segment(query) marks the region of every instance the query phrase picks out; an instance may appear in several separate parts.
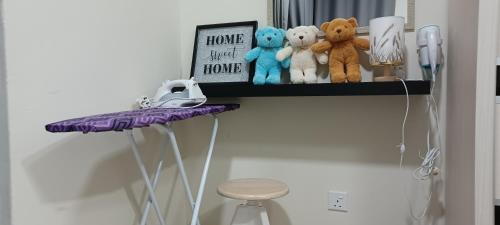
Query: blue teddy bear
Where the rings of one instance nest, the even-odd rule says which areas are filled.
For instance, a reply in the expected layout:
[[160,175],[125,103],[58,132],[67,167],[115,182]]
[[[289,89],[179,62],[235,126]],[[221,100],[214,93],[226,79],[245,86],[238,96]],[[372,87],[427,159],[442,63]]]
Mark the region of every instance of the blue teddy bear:
[[282,68],[288,68],[290,65],[290,57],[281,62],[277,61],[276,56],[277,52],[283,48],[283,44],[286,34],[285,30],[272,27],[266,27],[257,30],[255,34],[257,41],[257,47],[251,50],[246,54],[245,59],[249,63],[257,59],[255,74],[253,78],[253,82],[255,85],[272,84],[280,84],[281,80],[281,72]]

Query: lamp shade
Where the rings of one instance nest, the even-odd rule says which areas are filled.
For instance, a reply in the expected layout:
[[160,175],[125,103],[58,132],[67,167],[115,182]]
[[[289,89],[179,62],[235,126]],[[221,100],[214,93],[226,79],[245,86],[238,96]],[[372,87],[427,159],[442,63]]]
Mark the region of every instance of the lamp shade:
[[404,64],[405,51],[404,36],[404,29],[405,21],[404,17],[394,16],[390,16],[388,17],[382,17],[371,19],[369,23],[370,47],[370,64],[375,65],[399,65]]

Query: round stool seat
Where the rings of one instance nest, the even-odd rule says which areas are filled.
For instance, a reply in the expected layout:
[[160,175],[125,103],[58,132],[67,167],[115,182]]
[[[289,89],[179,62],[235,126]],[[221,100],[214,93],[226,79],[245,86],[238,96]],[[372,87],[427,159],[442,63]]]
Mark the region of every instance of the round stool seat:
[[265,200],[278,198],[288,194],[289,190],[288,186],[283,182],[271,179],[259,178],[249,178],[247,179],[236,179],[227,181],[223,183],[218,186],[218,193],[223,196],[229,198],[243,200],[248,200],[252,201]]

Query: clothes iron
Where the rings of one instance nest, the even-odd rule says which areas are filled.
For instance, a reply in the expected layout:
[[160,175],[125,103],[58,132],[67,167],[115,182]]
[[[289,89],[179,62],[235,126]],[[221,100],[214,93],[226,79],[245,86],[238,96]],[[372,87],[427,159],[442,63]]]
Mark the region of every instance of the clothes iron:
[[[137,100],[138,104],[141,109],[146,108],[190,108],[199,106],[205,103],[207,100],[206,96],[203,94],[197,82],[192,79],[187,80],[176,80],[170,81],[168,80],[162,83],[162,85],[157,91],[154,97],[151,99],[146,96],[144,96]],[[173,92],[174,88],[184,88],[184,90],[178,91],[174,91]]]

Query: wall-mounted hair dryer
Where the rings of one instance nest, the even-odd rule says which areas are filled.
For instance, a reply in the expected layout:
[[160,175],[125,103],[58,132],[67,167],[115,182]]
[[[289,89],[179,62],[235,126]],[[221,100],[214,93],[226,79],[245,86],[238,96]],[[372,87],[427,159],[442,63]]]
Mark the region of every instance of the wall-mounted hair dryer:
[[421,66],[424,73],[424,80],[434,79],[440,68],[443,63],[443,55],[441,46],[443,41],[440,35],[440,30],[439,26],[435,25],[428,25],[421,28],[417,30],[417,43],[419,58],[419,62]]

